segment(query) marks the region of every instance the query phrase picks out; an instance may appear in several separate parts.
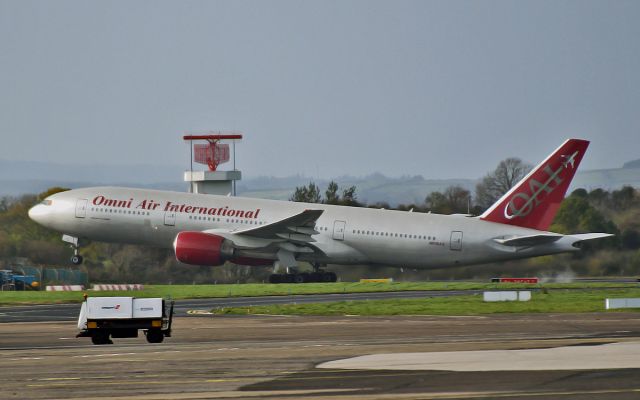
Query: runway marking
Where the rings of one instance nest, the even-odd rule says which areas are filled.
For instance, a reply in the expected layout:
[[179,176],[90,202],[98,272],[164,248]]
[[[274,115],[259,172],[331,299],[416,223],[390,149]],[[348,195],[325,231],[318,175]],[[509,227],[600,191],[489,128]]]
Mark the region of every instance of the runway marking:
[[60,377],[58,378],[41,378],[37,380],[42,381],[57,381],[74,380],[79,380],[82,378],[76,377]]
[[29,360],[41,360],[44,358],[42,357],[24,357],[20,358],[15,358],[9,359],[12,361]]
[[[238,398],[242,399],[249,398],[273,398],[274,395],[278,398],[299,398],[299,396],[307,395],[338,394],[343,393],[348,396],[350,393],[359,391],[356,389],[347,389],[337,388],[335,389],[282,390],[245,392],[227,390],[223,391],[193,392],[173,392],[166,396],[166,398],[186,400],[215,399],[221,399]],[[98,399],[119,400],[130,400],[130,396],[112,396],[92,396],[91,399],[98,400]],[[155,394],[145,395],[135,395],[134,397],[140,399],[158,399],[163,397]],[[62,400],[60,399],[52,399],[55,400]]]
[[75,358],[79,358],[108,357],[122,356],[131,355],[135,355],[139,353],[112,353],[110,354],[99,354],[81,355],[77,355],[72,357]]

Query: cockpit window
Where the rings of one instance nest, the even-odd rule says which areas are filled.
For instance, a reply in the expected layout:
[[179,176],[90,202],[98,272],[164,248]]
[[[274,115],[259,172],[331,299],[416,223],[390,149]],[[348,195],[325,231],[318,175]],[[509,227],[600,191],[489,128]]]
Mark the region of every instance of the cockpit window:
[[52,200],[48,199],[44,199],[46,200],[43,200],[40,204],[47,206],[53,205],[52,204]]

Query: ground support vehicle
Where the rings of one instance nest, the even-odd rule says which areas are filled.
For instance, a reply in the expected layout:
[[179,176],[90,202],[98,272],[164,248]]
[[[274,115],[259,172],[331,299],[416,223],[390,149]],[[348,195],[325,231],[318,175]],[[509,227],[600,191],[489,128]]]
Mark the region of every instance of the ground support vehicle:
[[38,288],[39,284],[36,280],[35,276],[31,275],[26,275],[18,274],[10,270],[0,270],[0,289],[5,290],[24,290],[28,288],[34,290]]
[[170,337],[174,302],[160,298],[107,297],[87,297],[82,304],[78,321],[78,327],[81,331],[75,337],[90,337],[93,344],[99,345],[106,344],[112,344],[111,338],[129,338],[138,337],[139,330],[143,330],[149,343],[161,343],[165,337]]

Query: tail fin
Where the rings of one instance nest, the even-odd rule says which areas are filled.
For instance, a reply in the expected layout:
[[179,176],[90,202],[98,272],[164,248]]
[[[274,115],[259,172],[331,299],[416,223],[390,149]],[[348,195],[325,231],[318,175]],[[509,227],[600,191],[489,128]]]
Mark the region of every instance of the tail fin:
[[558,210],[572,179],[589,144],[589,141],[578,139],[570,139],[565,142],[485,212],[479,217],[483,220],[541,230],[547,230],[551,224]]

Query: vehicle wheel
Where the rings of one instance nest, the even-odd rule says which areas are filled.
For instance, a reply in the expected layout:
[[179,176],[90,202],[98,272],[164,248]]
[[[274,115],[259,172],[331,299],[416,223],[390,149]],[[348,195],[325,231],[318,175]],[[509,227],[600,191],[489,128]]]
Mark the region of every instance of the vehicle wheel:
[[282,278],[280,274],[271,274],[269,277],[269,283],[274,284],[278,284],[282,282]]
[[293,277],[294,284],[295,283],[304,283],[307,281],[306,276],[306,274],[295,274]]
[[80,255],[75,255],[71,257],[71,261],[74,265],[78,265],[82,264],[83,260],[83,257]]
[[164,334],[158,329],[148,329],[146,333],[146,338],[149,343],[159,343],[163,342],[164,336]]
[[112,343],[109,338],[109,334],[106,332],[95,332],[91,337],[92,343],[95,345],[99,345],[112,344]]

